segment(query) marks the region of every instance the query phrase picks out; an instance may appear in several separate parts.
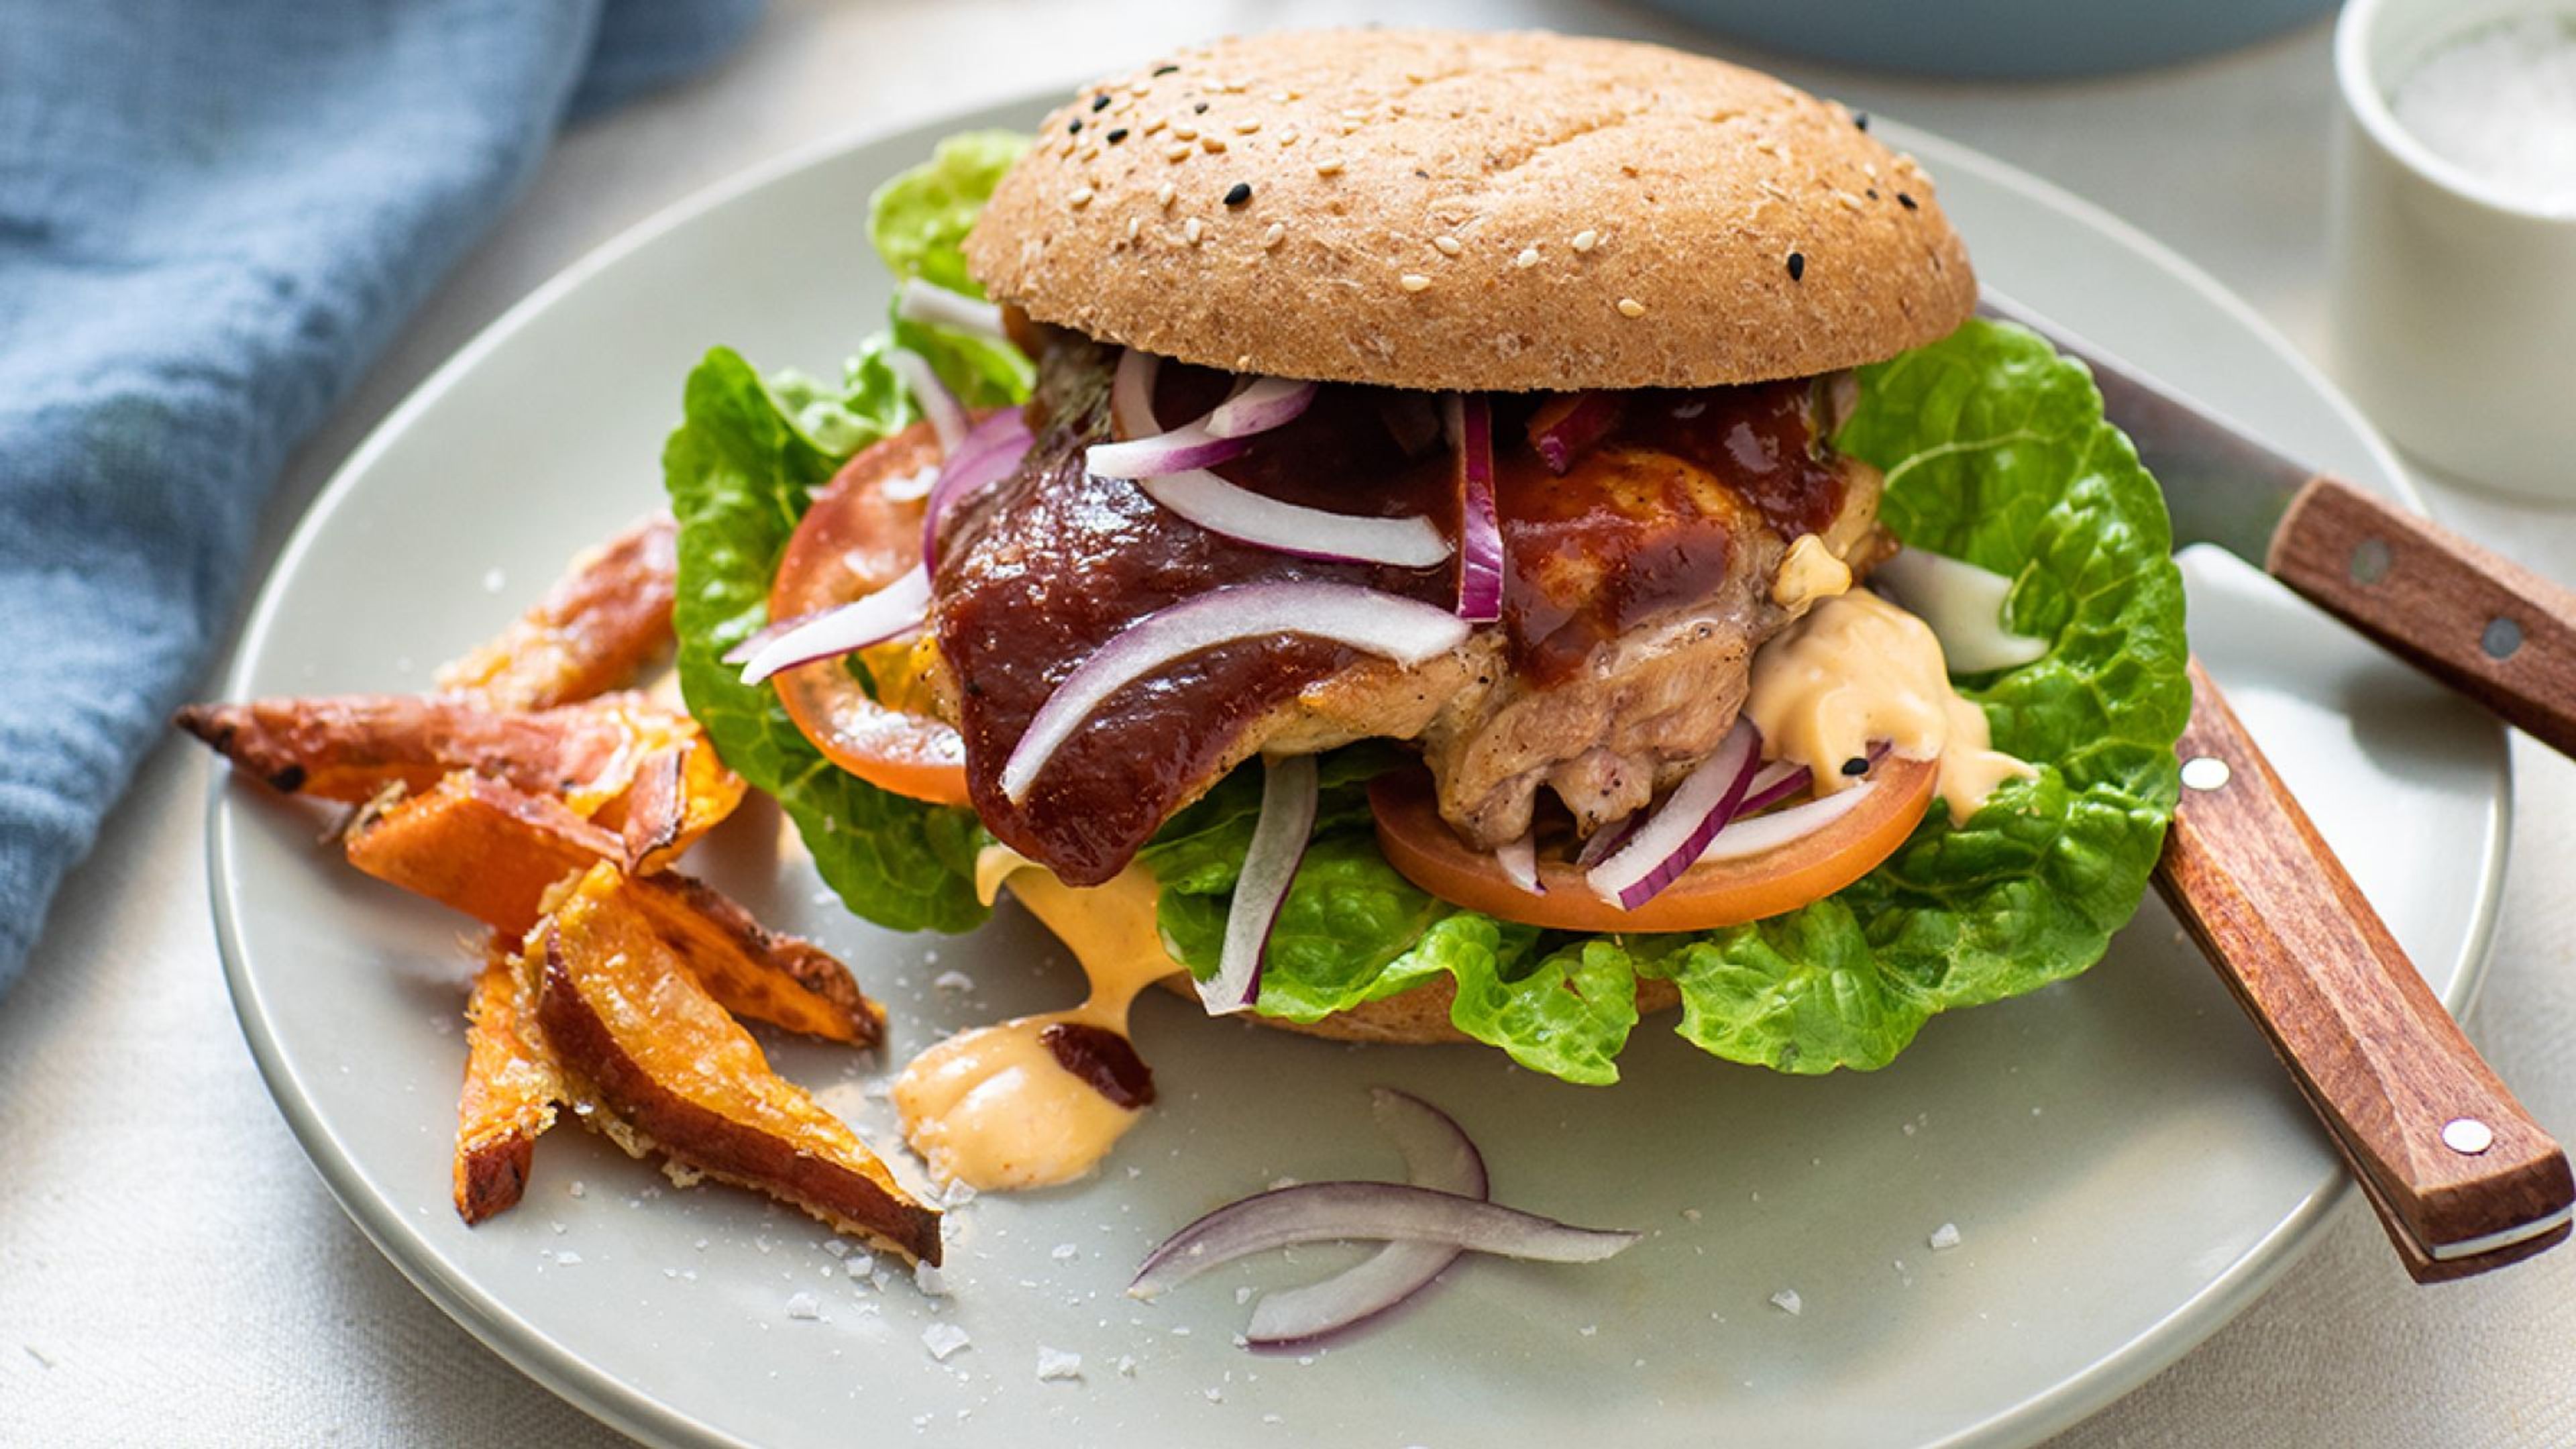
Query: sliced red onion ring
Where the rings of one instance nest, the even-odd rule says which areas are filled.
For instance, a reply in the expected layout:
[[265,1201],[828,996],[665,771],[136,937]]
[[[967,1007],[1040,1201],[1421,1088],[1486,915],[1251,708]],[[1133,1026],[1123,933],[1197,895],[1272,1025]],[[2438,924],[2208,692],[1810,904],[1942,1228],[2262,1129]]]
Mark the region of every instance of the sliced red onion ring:
[[1119,442],[1094,444],[1085,451],[1085,467],[1092,475],[1107,478],[1140,479],[1213,466],[1241,456],[1252,445],[1249,437],[1217,438],[1208,433],[1203,420],[1175,429]]
[[1681,875],[1737,813],[1759,766],[1760,736],[1749,721],[1739,718],[1714,755],[1693,769],[1628,840],[1588,873],[1587,882],[1597,894],[1630,910],[1640,907]]
[[999,340],[1007,340],[1000,307],[915,277],[906,279],[899,289],[894,313],[900,319],[922,324],[942,326]]
[[1532,416],[1527,433],[1532,447],[1551,473],[1561,476],[1568,472],[1577,458],[1607,435],[1618,421],[1621,404],[1618,394],[1596,390],[1550,400]]
[[1316,395],[1317,385],[1310,381],[1263,377],[1255,380],[1213,409],[1203,422],[1209,435],[1219,438],[1250,437],[1276,428],[1304,414]]
[[1263,1251],[1323,1241],[1382,1241],[1428,1243],[1534,1261],[1573,1263],[1602,1261],[1636,1243],[1641,1233],[1582,1228],[1463,1195],[1387,1182],[1320,1182],[1270,1190],[1217,1209],[1180,1230],[1149,1254],[1128,1289],[1131,1296],[1148,1300],[1212,1268]]
[[1740,859],[1777,849],[1825,827],[1849,812],[1876,789],[1878,782],[1871,778],[1833,794],[1771,814],[1733,821],[1709,841],[1691,863]]
[[1578,868],[1589,870],[1620,847],[1645,821],[1649,812],[1640,810],[1603,825],[1583,844],[1575,859]]
[[1460,506],[1460,562],[1458,616],[1471,623],[1493,622],[1501,617],[1503,553],[1494,493],[1493,445],[1489,402],[1482,394],[1462,394],[1446,399],[1446,423],[1458,452],[1458,490]]
[[1435,525],[1423,517],[1369,517],[1341,514],[1288,503],[1238,486],[1204,469],[1195,469],[1136,481],[1137,486],[1168,510],[1213,533],[1295,557],[1426,569],[1446,561],[1452,550]]
[[1019,409],[1005,407],[986,416],[972,428],[940,469],[928,495],[923,518],[922,555],[926,569],[935,569],[938,561],[938,533],[946,516],[959,502],[1015,472],[1033,444],[1033,437]]
[[846,653],[884,641],[921,627],[931,598],[926,571],[918,565],[887,586],[860,599],[795,622],[792,627],[760,643],[743,662],[742,682],[755,685],[786,668]]
[[1738,807],[1737,818],[1741,819],[1808,788],[1812,782],[1812,774],[1808,767],[1785,761],[1765,762],[1749,784],[1746,798]]
[[1240,639],[1292,634],[1326,638],[1409,667],[1455,648],[1467,639],[1468,626],[1444,610],[1392,594],[1347,584],[1307,581],[1287,581],[1223,587],[1137,619],[1106,642],[1068,676],[1040,709],[1006,761],[999,779],[1007,800],[1024,801],[1038,774],[1076,729],[1121,688],[1199,650]]
[[1248,1010],[1257,998],[1268,939],[1307,848],[1317,811],[1318,773],[1314,756],[1295,756],[1277,760],[1265,759],[1263,798],[1252,838],[1231,898],[1219,968],[1214,976],[1197,984],[1204,1007],[1213,1016]]
[[1153,395],[1160,364],[1159,357],[1133,348],[1123,350],[1113,375],[1111,394],[1112,419],[1118,435],[1124,439],[1142,438],[1162,431],[1154,410]]
[[1534,840],[1528,834],[1497,849],[1493,854],[1497,866],[1520,890],[1533,895],[1546,895],[1545,886],[1538,872]]
[[887,353],[888,363],[911,393],[940,440],[943,455],[954,454],[970,429],[970,422],[965,409],[939,378],[927,359],[908,349],[891,347]]
[[[1308,1347],[1396,1307],[1435,1281],[1462,1254],[1458,1248],[1439,1243],[1389,1242],[1362,1263],[1320,1282],[1264,1295],[1256,1305],[1245,1337],[1250,1344],[1271,1348]],[[1411,1185],[1480,1200],[1489,1196],[1489,1181],[1484,1161],[1472,1140],[1447,1113],[1408,1093],[1381,1087],[1373,1090],[1376,1120],[1402,1153]]]

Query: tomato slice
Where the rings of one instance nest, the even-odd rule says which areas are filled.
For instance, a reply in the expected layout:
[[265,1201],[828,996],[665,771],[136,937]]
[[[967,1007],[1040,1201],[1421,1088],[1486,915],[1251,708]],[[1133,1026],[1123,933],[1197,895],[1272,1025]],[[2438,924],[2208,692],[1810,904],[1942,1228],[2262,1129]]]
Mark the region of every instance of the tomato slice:
[[[842,658],[826,659],[784,670],[771,680],[796,727],[835,765],[888,791],[935,803],[961,805],[968,803],[962,740],[954,728],[932,715],[928,668],[935,660],[935,645],[926,636],[865,649],[859,656],[878,688],[873,699]],[[920,561],[922,498],[888,496],[887,486],[939,466],[942,454],[936,436],[926,421],[894,434],[855,455],[811,503],[782,556],[769,601],[770,618],[783,619],[853,601],[895,580]]]
[[1529,894],[1502,872],[1491,855],[1472,848],[1439,816],[1427,773],[1415,769],[1393,773],[1374,781],[1369,789],[1381,849],[1397,871],[1421,889],[1458,906],[1507,920],[1548,928],[1601,933],[1688,932],[1741,924],[1789,912],[1851,884],[1891,855],[1921,822],[1933,797],[1938,762],[1890,756],[1874,768],[1877,785],[1867,800],[1808,836],[1759,855],[1694,865],[1662,892],[1632,911],[1593,893],[1581,869],[1567,862],[1545,861],[1539,867],[1545,894]]

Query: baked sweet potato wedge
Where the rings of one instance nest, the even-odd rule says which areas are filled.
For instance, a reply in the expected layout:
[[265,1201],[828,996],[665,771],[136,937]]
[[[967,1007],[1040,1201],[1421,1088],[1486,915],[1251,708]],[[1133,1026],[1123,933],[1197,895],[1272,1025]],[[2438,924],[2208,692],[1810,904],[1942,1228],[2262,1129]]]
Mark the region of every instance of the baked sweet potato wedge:
[[530,1170],[535,1139],[554,1123],[557,1105],[570,1095],[548,1047],[524,1027],[534,1004],[535,958],[523,954],[515,939],[494,939],[467,1006],[467,1054],[453,1164],[453,1194],[457,1211],[467,1224],[476,1224],[519,1203]]
[[647,834],[664,860],[724,817],[742,799],[743,783],[718,762],[693,719],[631,692],[530,713],[507,713],[462,696],[361,695],[185,705],[175,723],[275,790],[350,803],[366,803],[393,786],[421,793],[452,772],[465,771],[502,781],[529,794],[557,796],[578,815],[622,828],[640,766],[669,753],[683,757],[674,784],[682,793],[656,807],[676,823],[647,822]]
[[[538,923],[550,890],[602,862],[620,860],[624,847],[619,835],[578,816],[551,797],[527,794],[493,778],[460,773],[447,777],[428,792],[361,815],[343,835],[349,861],[369,874],[489,924],[502,939],[516,941]],[[764,930],[738,903],[691,877],[666,873],[617,880],[608,890],[651,925],[717,1001],[737,1014],[829,1040],[869,1046],[882,1036],[883,1009],[862,995],[843,963],[809,942]]]
[[543,1034],[580,1094],[617,1119],[612,1127],[598,1110],[577,1114],[634,1153],[658,1149],[687,1169],[768,1193],[831,1225],[935,1265],[941,1256],[939,1214],[908,1195],[858,1136],[796,1085],[772,1073],[757,1043],[705,990],[624,890],[616,867],[602,863],[559,901],[546,933],[537,1011]]
[[501,711],[534,711],[579,701],[630,685],[671,645],[676,559],[674,522],[666,515],[646,519],[612,539],[577,556],[545,598],[489,642],[437,672],[439,689],[473,696]]
[[637,766],[627,796],[621,829],[625,865],[632,874],[645,875],[661,871],[740,805],[747,788],[743,780],[723,765],[704,738],[693,737],[655,752]]

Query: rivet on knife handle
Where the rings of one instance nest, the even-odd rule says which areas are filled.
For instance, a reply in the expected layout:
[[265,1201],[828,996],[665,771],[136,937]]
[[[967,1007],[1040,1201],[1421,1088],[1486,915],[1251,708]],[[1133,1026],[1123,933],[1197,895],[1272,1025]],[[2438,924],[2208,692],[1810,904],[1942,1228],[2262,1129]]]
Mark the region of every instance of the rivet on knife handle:
[[2332,477],[2315,477],[2293,500],[2274,537],[2266,566],[2271,573],[2338,618],[2562,753],[2576,755],[2576,593],[2416,515]]
[[2349,1162],[2414,1277],[2421,1282],[2465,1276],[2529,1256],[2567,1238],[2576,1183],[2561,1147],[2528,1116],[2461,1032],[2195,661],[2190,666],[2194,711],[2181,743],[2183,792],[2157,873],[2158,887],[2290,1070]]

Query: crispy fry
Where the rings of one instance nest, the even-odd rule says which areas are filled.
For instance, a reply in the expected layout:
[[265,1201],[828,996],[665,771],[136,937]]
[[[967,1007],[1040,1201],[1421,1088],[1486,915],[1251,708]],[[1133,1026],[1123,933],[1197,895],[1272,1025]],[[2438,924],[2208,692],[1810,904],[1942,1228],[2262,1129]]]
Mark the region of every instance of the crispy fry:
[[515,941],[495,937],[467,1008],[467,1059],[460,1098],[452,1190],[457,1211],[467,1224],[475,1224],[518,1204],[529,1172],[535,1139],[554,1123],[557,1103],[569,1100],[569,1091],[548,1047],[523,1027],[534,1007],[536,953],[522,954]]
[[580,1093],[586,1089],[606,1111],[578,1113],[636,1156],[656,1147],[687,1169],[772,1194],[844,1232],[858,1234],[933,1265],[940,1258],[939,1214],[908,1196],[865,1143],[800,1088],[771,1072],[759,1046],[705,990],[626,891],[615,865],[602,863],[560,902],[544,938],[544,965],[536,1009],[542,1030]]
[[667,514],[645,519],[612,540],[579,554],[546,597],[492,640],[439,671],[436,682],[441,690],[472,695],[499,711],[532,711],[575,702],[629,685],[670,645],[675,573],[675,526]]
[[638,767],[628,793],[622,828],[625,864],[630,872],[638,875],[658,873],[739,806],[746,790],[745,782],[723,765],[703,738],[694,738],[655,752]]
[[716,760],[693,719],[628,692],[528,714],[502,713],[472,699],[450,696],[350,696],[189,705],[178,711],[175,723],[275,790],[352,803],[366,803],[394,783],[412,792],[427,791],[450,772],[465,771],[498,779],[531,794],[560,796],[576,814],[619,827],[641,763],[667,751],[684,755],[680,827],[659,850],[663,860],[729,813],[742,797],[743,783]]
[[[548,797],[529,795],[491,778],[458,773],[427,792],[355,820],[343,839],[349,860],[362,871],[484,921],[505,939],[516,940],[537,922],[550,889],[601,861],[623,857],[621,838]],[[830,1040],[868,1046],[882,1036],[883,1011],[863,996],[840,961],[806,941],[764,931],[739,904],[692,878],[668,872],[623,880],[615,892],[655,923],[656,932],[685,958],[701,983],[722,1005],[741,1015]]]

